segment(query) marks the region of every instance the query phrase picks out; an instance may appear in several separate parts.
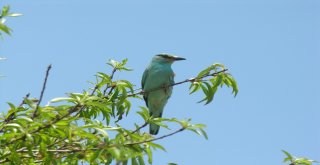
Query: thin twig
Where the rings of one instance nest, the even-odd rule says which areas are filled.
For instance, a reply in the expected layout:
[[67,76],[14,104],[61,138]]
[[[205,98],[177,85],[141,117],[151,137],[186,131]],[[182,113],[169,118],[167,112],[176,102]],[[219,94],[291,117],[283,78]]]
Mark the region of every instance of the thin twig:
[[137,132],[143,128],[148,125],[148,122],[145,122],[144,124],[139,127],[135,130],[130,133],[133,134]]
[[[107,95],[108,97],[110,95],[116,86],[114,85],[115,86],[111,86],[111,88],[108,93]],[[104,92],[104,96],[106,96],[105,94],[106,90]],[[106,88],[107,89],[110,87]]]
[[[49,149],[45,151],[47,152],[51,152],[64,153],[75,152],[86,151],[83,149],[71,149],[73,150],[65,149]],[[29,152],[29,150],[25,149],[24,150],[16,151],[19,152]],[[40,152],[40,150],[30,150],[33,152]]]
[[159,137],[143,141],[130,143],[124,144],[127,145],[133,145],[145,143],[154,141],[162,139],[173,135],[183,131],[187,128],[183,127],[173,132]]
[[22,108],[23,104],[25,104],[25,99],[28,99],[30,95],[30,93],[27,93],[25,97],[24,97],[22,101],[19,105],[20,108],[21,106]]
[[112,80],[115,72],[117,71],[117,68],[114,68],[112,71],[110,78]]
[[[111,87],[110,91],[108,93],[109,96],[110,94],[113,90],[115,87],[116,86],[110,86],[109,83],[105,89],[104,88],[103,94],[105,97],[107,89],[109,89]],[[112,72],[110,76],[110,80],[112,80],[116,71],[117,71],[117,68],[113,68]]]
[[[148,122],[146,122],[134,130],[130,133],[131,134],[133,134],[137,132],[148,125]],[[125,137],[129,136],[129,134],[127,134],[125,135],[123,136]]]
[[49,72],[52,67],[51,63],[47,68],[47,69],[44,82],[43,83],[42,89],[40,95],[39,100],[36,106],[35,110],[33,114],[32,119],[36,117],[39,107],[40,104],[42,100],[46,86],[48,77],[49,76]]

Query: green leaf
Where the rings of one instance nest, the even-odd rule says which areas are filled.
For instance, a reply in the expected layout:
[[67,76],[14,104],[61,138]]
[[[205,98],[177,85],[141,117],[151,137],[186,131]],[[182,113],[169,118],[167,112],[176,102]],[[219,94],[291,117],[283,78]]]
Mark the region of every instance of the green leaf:
[[135,159],[137,158],[131,158],[131,164],[134,165],[139,165],[137,160]]
[[171,129],[167,126],[169,125],[163,124],[165,123],[161,122],[165,120],[162,118],[151,118],[153,119],[149,121],[151,121],[151,123],[153,123],[161,127],[168,129]]
[[209,75],[212,70],[216,72],[217,72],[219,67],[221,70],[225,68],[223,64],[216,63],[203,70],[198,74],[197,78],[201,78],[207,76],[205,75]]
[[205,84],[208,91],[207,96],[207,100],[206,98],[207,102],[206,101],[205,105],[211,102],[212,102],[215,92],[211,87],[209,83],[205,82],[202,82]]
[[138,156],[138,160],[140,165],[145,165],[144,161],[142,156]]
[[149,145],[155,149],[160,149],[166,152],[165,148],[162,146],[158,144],[150,142],[150,143],[147,144]]
[[189,88],[189,92],[190,90],[189,94],[191,94],[199,90],[200,88],[200,82],[194,81],[196,82],[192,82]]
[[99,158],[102,153],[103,153],[104,149],[100,149],[102,150],[98,150],[93,153],[90,158],[90,162],[94,162],[97,158]]
[[110,59],[108,63],[107,61],[107,64],[114,68],[118,65],[118,62],[114,60]]
[[200,86],[204,94],[205,94],[205,99],[204,97],[201,101],[197,102],[200,103],[204,101],[206,101],[205,105],[211,102],[212,102],[214,95],[216,91],[216,89],[213,89],[210,85],[209,83],[205,82],[204,82],[200,84]]
[[212,82],[213,87],[211,88],[217,88],[219,85],[220,87],[223,81],[223,77],[225,77],[221,74],[219,74],[219,75],[214,77],[211,79],[210,80],[211,84]]
[[281,151],[287,156],[284,160],[284,162],[290,161],[291,163],[293,160],[293,158],[291,154],[284,150]]
[[148,158],[148,163],[151,164],[152,164],[152,149],[151,151],[150,146],[146,146],[146,149],[145,150],[147,154]]
[[200,72],[197,76],[197,78],[200,78],[209,74],[211,73],[209,72],[213,69],[210,67],[209,67],[205,69]]
[[119,89],[117,88],[116,87],[110,98],[108,101],[109,102],[111,102],[117,98],[119,94]]
[[108,138],[109,136],[107,132],[102,129],[98,128],[93,128],[99,131],[104,137]]
[[110,147],[112,148],[108,148],[108,150],[112,155],[115,159],[119,159],[121,154],[120,150],[119,149],[115,147]]
[[34,140],[31,134],[27,133],[26,136],[27,141],[31,142],[35,141]]
[[10,124],[5,124],[6,127],[13,127],[17,128],[22,129],[22,126],[16,123],[8,123]]
[[212,65],[214,69],[215,69],[219,68],[223,70],[224,68],[225,70],[225,66],[223,64],[219,63],[215,63]]
[[306,159],[308,158],[297,158],[294,162],[295,164],[300,165],[312,165],[313,162],[317,162],[317,161]]
[[[1,23],[0,24],[0,30],[4,32],[9,35],[11,35],[11,29],[7,26]],[[3,20],[3,19],[2,18],[2,20]]]
[[10,6],[5,6],[2,8],[1,17],[5,17],[9,14]]
[[32,122],[34,121],[30,118],[25,116],[20,116],[16,119],[21,119],[26,121],[28,122]]
[[238,87],[237,83],[233,77],[229,74],[224,74],[226,75],[225,78],[226,79],[230,82],[233,89],[232,93],[233,93],[235,97],[238,93]]
[[202,129],[199,129],[201,133],[205,138],[207,140],[208,140],[208,136],[206,132],[201,128]]
[[148,109],[145,107],[140,106],[141,111],[137,111],[137,113],[145,120],[143,121],[148,121],[150,117]]
[[133,69],[125,67],[126,64],[128,60],[127,58],[123,60],[122,60],[121,64],[119,68],[121,70],[131,71]]
[[49,101],[52,103],[55,103],[65,101],[73,101],[74,99],[73,98],[65,97],[61,97],[59,98],[55,98]]
[[10,13],[6,16],[13,17],[23,16],[21,15],[23,14],[18,13]]

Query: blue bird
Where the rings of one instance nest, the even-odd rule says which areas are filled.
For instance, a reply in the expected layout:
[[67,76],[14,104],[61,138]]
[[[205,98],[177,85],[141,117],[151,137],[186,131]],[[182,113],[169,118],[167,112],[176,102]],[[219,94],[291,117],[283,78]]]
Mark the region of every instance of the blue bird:
[[[170,55],[166,54],[158,54],[153,57],[151,62],[144,72],[142,78],[142,90],[146,92],[143,97],[147,106],[149,110],[150,116],[157,118],[161,118],[162,116],[163,110],[166,104],[172,93],[172,87],[165,87],[174,83],[174,73],[171,67],[172,63],[179,60],[185,60],[185,58]],[[154,135],[158,134],[159,130],[159,126],[155,124],[150,124],[149,132]],[[162,89],[156,90],[149,92],[148,91],[159,88],[163,87]]]

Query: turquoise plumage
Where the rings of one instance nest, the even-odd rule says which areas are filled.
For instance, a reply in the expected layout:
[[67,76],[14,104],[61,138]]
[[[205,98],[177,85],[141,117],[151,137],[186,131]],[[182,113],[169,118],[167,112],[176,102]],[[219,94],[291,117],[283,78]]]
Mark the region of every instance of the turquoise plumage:
[[[144,95],[144,99],[149,110],[150,116],[153,116],[155,118],[162,117],[163,110],[166,104],[172,93],[172,87],[168,87],[153,91],[149,92],[147,91],[161,87],[165,87],[166,86],[174,83],[174,73],[171,67],[172,63],[179,60],[185,60],[185,58],[170,55],[166,54],[159,54],[154,56],[150,64],[144,72],[142,78],[142,89],[146,92]],[[150,134],[156,135],[159,131],[159,126],[155,124],[150,124]]]

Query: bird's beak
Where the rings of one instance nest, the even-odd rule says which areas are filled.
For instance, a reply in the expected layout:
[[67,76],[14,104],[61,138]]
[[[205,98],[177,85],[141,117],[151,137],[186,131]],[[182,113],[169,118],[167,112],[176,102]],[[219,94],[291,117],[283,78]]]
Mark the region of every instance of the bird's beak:
[[181,57],[175,56],[174,59],[174,61],[185,60],[187,59]]

